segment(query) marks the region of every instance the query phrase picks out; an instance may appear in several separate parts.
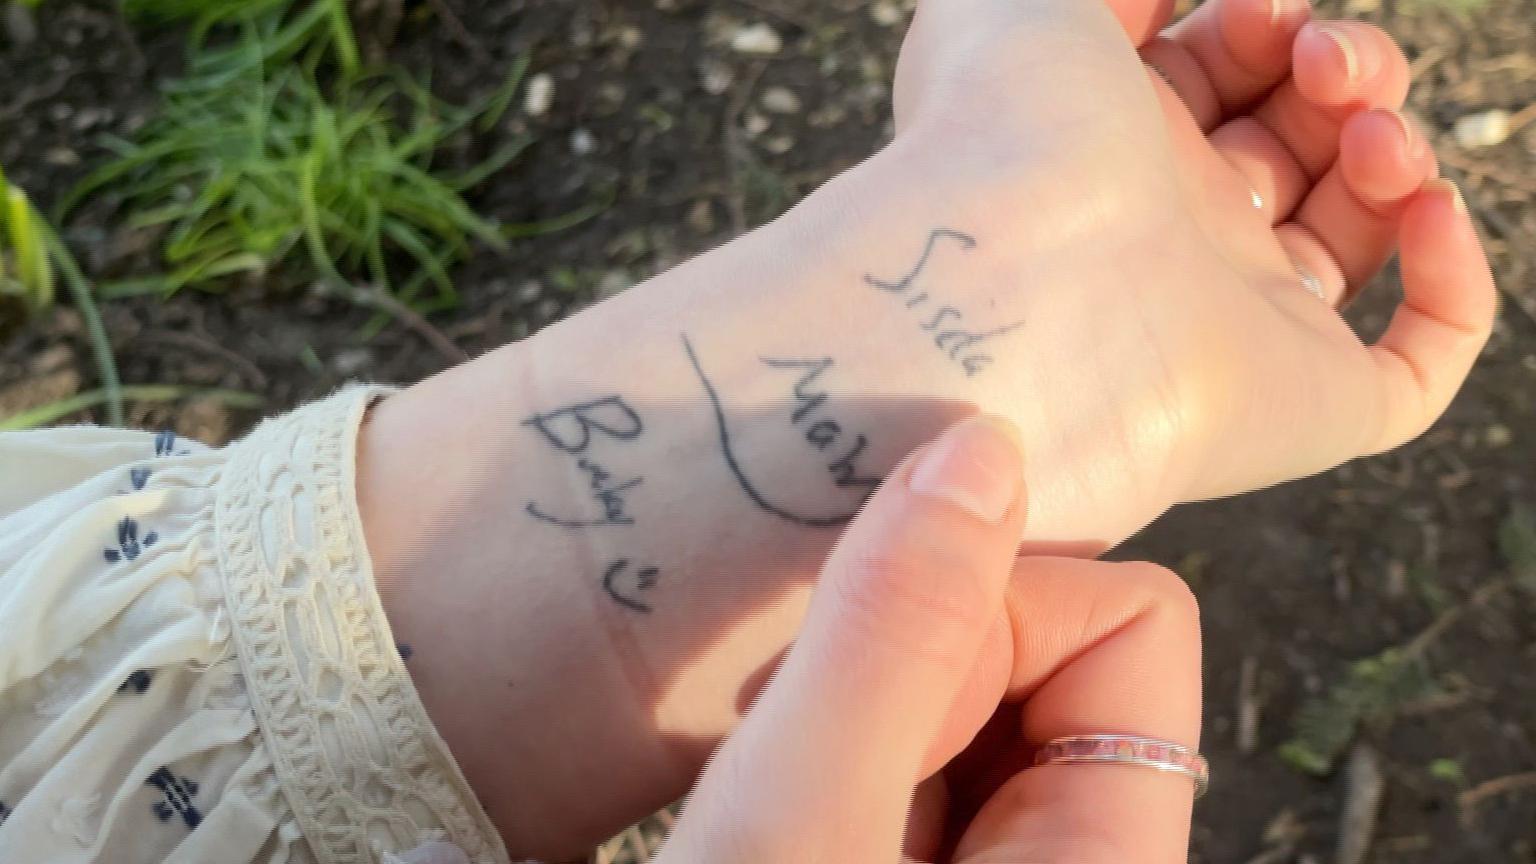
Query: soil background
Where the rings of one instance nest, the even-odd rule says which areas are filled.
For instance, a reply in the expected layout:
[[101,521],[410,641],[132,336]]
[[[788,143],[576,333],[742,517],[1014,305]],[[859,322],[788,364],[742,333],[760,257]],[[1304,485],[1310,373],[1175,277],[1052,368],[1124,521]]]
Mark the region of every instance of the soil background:
[[[1497,546],[1498,528],[1517,504],[1536,505],[1536,123],[1492,147],[1463,148],[1451,132],[1459,119],[1497,108],[1517,112],[1536,104],[1536,0],[1490,0],[1464,14],[1424,0],[1355,0],[1326,10],[1379,22],[1406,46],[1417,78],[1411,103],[1483,222],[1505,297],[1499,330],[1448,416],[1425,438],[1394,453],[1238,499],[1177,508],[1114,555],[1156,559],[1185,575],[1204,603],[1207,695],[1205,744],[1218,782],[1198,809],[1192,861],[1272,863],[1334,861],[1344,802],[1362,789],[1344,770],[1321,780],[1298,773],[1277,756],[1300,705],[1344,678],[1354,661],[1409,642],[1438,620],[1448,625],[1426,654],[1442,693],[1404,707],[1391,724],[1374,724],[1360,737],[1381,759],[1386,791],[1368,862],[1536,862],[1536,607],[1516,592],[1476,595],[1509,569]],[[538,136],[525,157],[474,195],[480,208],[507,223],[552,218],[597,201],[612,201],[600,215],[567,231],[517,242],[507,255],[483,252],[456,273],[463,305],[431,320],[471,355],[518,338],[773,217],[824,180],[867,156],[888,136],[888,84],[905,22],[903,3],[842,0],[505,0],[497,3],[447,0],[466,27],[450,27],[433,3],[405,4],[401,33],[382,49],[390,59],[431,75],[436,92],[457,101],[492,91],[514,58],[526,52],[555,85],[548,112],[514,111],[488,140],[458,142],[446,158],[466,163],[516,134]],[[352,377],[409,384],[451,364],[410,329],[393,325],[366,343],[357,334],[371,313],[300,290],[277,296],[257,285],[235,285],[219,295],[187,291],[170,298],[111,301],[103,310],[127,382],[208,385],[258,392],[273,413],[322,395]],[[154,111],[157,83],[180,67],[180,34],[124,28],[110,3],[49,0],[26,22],[0,21],[0,165],[45,208],[101,159],[100,136],[131,133]],[[64,305],[25,325],[0,323],[0,417],[91,388],[94,375],[78,314]],[[105,279],[144,267],[150,239],[114,226],[110,211],[88,208],[64,227],[91,274]],[[260,415],[196,402],[132,406],[129,422],[222,443],[243,433]],[[1365,332],[1378,331],[1397,293],[1392,273],[1351,314]],[[751,25],[768,25],[783,44],[763,57],[731,51],[732,35]],[[607,860],[631,860],[653,842],[648,828],[602,853]],[[1508,787],[1478,785],[1511,776]]]

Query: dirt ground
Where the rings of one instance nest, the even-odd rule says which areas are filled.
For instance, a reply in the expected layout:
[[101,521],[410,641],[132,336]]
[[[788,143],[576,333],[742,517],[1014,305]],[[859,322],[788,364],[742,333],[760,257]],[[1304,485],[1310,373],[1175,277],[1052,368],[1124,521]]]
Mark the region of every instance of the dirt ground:
[[[1198,809],[1192,861],[1274,863],[1334,861],[1345,801],[1371,790],[1344,770],[1322,779],[1301,774],[1278,756],[1300,706],[1346,678],[1353,661],[1419,640],[1438,691],[1401,707],[1393,722],[1370,723],[1360,738],[1379,758],[1386,790],[1368,862],[1536,862],[1536,608],[1520,591],[1498,587],[1509,568],[1496,543],[1499,527],[1518,504],[1536,504],[1536,122],[1496,146],[1463,147],[1452,132],[1458,120],[1496,108],[1516,113],[1536,103],[1536,0],[1492,0],[1462,17],[1424,0],[1350,0],[1348,14],[1380,22],[1407,46],[1417,77],[1412,103],[1484,223],[1506,300],[1500,327],[1460,400],[1429,436],[1398,452],[1241,499],[1178,508],[1115,555],[1154,559],[1180,570],[1203,599],[1207,654],[1206,738],[1217,784]],[[471,355],[512,340],[773,216],[817,184],[871,152],[887,136],[888,84],[905,17],[898,0],[532,0],[496,3],[449,0],[468,25],[462,32],[433,18],[428,4],[408,5],[405,33],[388,48],[390,58],[431,73],[439,94],[460,100],[494,89],[512,58],[526,51],[553,82],[553,101],[545,114],[515,113],[492,138],[533,132],[539,143],[476,199],[489,214],[509,222],[553,217],[611,197],[603,214],[570,231],[520,242],[504,257],[486,251],[456,274],[465,302],[432,321]],[[103,311],[127,382],[214,385],[258,392],[271,413],[323,394],[352,377],[410,383],[451,363],[408,328],[392,327],[367,343],[356,338],[369,313],[306,293],[267,297],[255,286],[236,286],[221,295],[185,292],[168,301],[112,301]],[[98,136],[134,130],[154,106],[154,81],[178,67],[177,34],[131,33],[118,24],[108,1],[51,0],[35,15],[36,32],[0,19],[0,165],[46,207],[99,158]],[[63,307],[22,328],[0,326],[0,417],[92,387],[93,372],[78,315]],[[88,209],[66,229],[93,275],[106,279],[144,265],[145,241]],[[220,442],[242,433],[258,415],[196,402],[180,406],[134,406],[129,421]],[[730,50],[735,33],[764,24],[781,38],[777,50],[755,57]],[[1366,333],[1378,330],[1395,292],[1390,277],[1354,315]],[[467,159],[496,145],[471,141],[449,158]]]

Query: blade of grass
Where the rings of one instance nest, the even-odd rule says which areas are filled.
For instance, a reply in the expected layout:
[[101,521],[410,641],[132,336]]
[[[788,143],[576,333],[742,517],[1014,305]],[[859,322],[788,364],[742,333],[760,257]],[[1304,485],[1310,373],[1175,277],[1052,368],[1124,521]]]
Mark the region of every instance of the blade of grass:
[[[164,112],[131,143],[113,142],[118,158],[92,173],[64,204],[67,210],[89,195],[118,191],[130,225],[166,227],[159,249],[173,273],[112,284],[111,293],[203,287],[234,273],[264,267],[284,285],[366,283],[393,293],[395,286],[436,285],[434,303],[453,303],[456,295],[448,273],[480,244],[506,249],[504,226],[479,214],[463,196],[463,190],[490,177],[517,158],[528,142],[516,140],[472,168],[453,174],[432,169],[433,154],[462,129],[494,127],[509,108],[528,70],[528,58],[518,58],[494,93],[470,106],[451,106],[434,98],[427,79],[414,79],[397,69],[363,72],[345,0],[206,0],[211,14],[196,21],[189,79],[166,93]],[[202,0],[129,0],[139,9],[181,14]],[[556,220],[510,236],[540,233],[589,217],[579,212],[574,220]],[[411,306],[415,290],[395,295]]]
[[503,84],[491,97],[481,109],[477,127],[482,132],[488,132],[498,124],[513,100],[524,79],[532,59],[527,55],[522,55],[515,60]]
[[509,240],[539,236],[563,231],[581,224],[607,211],[613,204],[617,196],[610,190],[603,199],[589,203],[566,214],[546,220],[506,225],[501,230],[502,237]]
[[495,154],[456,177],[449,187],[457,193],[479,185],[491,176],[501,171],[525,151],[533,142],[532,137],[524,137],[501,147]]
[[107,410],[108,423],[113,426],[123,426],[124,420],[122,388],[111,346],[89,283],[62,239],[50,229],[45,229],[45,238],[66,285],[69,289],[84,322],[95,360]]
[[[137,402],[164,402],[195,398],[211,399],[232,408],[259,408],[264,400],[258,395],[242,391],[167,385],[137,385],[120,388],[114,398]],[[0,419],[0,431],[15,431],[42,427],[73,414],[103,405],[110,405],[115,396],[104,389],[98,389],[21,412],[8,418]]]
[[37,311],[51,304],[54,296],[54,273],[45,245],[45,231],[29,200],[19,188],[10,186],[0,175],[0,190],[4,191],[4,223],[17,281],[26,289],[24,300],[31,311]]

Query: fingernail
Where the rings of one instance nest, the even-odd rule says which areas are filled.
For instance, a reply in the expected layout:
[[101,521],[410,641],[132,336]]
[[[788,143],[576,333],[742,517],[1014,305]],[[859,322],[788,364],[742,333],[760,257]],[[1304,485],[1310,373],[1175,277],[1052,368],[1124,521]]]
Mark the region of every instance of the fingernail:
[[1354,82],[1360,80],[1362,71],[1359,52],[1353,40],[1343,28],[1332,24],[1319,24],[1318,31],[1335,44],[1343,56],[1349,81]]
[[1423,140],[1414,129],[1413,124],[1402,113],[1395,111],[1387,111],[1388,116],[1392,118],[1398,128],[1408,155],[1412,157],[1420,156]]
[[1011,422],[999,417],[982,415],[953,426],[924,449],[908,480],[909,489],[915,493],[937,499],[958,507],[990,525],[1002,522],[1019,497],[1023,483],[1023,459],[1017,430]]
[[1446,191],[1452,198],[1453,204],[1457,212],[1465,214],[1468,208],[1464,195],[1455,182],[1441,177],[1428,182],[1426,185]]
[[1308,9],[1310,5],[1304,0],[1270,0],[1270,20],[1271,26],[1277,26],[1288,17]]

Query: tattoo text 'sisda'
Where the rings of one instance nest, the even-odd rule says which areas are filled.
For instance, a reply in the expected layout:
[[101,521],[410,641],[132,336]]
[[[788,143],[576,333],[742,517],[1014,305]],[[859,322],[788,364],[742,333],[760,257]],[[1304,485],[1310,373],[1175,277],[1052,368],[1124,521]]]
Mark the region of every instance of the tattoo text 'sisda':
[[880,279],[869,273],[864,277],[867,284],[899,301],[907,309],[911,310],[921,331],[932,335],[932,344],[950,360],[959,366],[967,377],[975,377],[996,361],[985,349],[987,344],[1021,326],[1022,322],[986,329],[979,329],[970,324],[966,312],[942,299],[938,288],[927,284],[924,278],[937,249],[942,243],[968,253],[976,247],[976,240],[970,235],[947,228],[936,228],[931,231],[917,261],[905,276],[894,280]]

